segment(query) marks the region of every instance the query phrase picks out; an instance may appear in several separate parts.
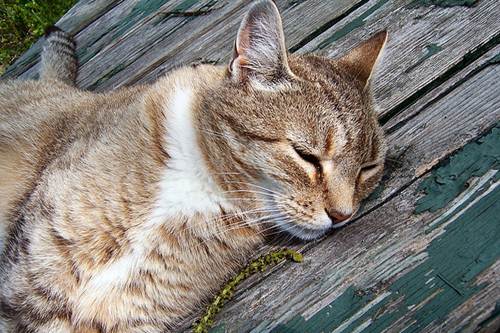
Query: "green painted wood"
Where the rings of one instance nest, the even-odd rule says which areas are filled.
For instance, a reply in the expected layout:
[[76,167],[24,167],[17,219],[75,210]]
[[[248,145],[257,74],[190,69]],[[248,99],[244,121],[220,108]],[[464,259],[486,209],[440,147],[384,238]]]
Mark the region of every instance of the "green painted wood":
[[420,213],[427,211],[434,212],[444,207],[468,186],[468,180],[473,177],[479,177],[491,169],[500,170],[500,128],[497,127],[492,130],[492,133],[476,141],[465,146],[460,153],[453,156],[445,161],[441,167],[421,183],[420,188],[426,195],[419,199],[416,204],[415,212]]

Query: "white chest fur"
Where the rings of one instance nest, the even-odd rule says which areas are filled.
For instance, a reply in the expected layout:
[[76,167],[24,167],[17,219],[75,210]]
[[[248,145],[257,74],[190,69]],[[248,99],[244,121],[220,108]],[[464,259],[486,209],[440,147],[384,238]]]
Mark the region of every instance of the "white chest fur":
[[[165,139],[166,148],[170,158],[161,178],[160,190],[155,199],[155,207],[148,222],[142,225],[136,230],[130,230],[129,236],[133,238],[133,245],[131,250],[105,267],[91,278],[78,296],[81,307],[77,310],[77,315],[80,319],[93,318],[97,315],[94,304],[107,304],[110,298],[116,299],[115,304],[121,304],[120,290],[136,277],[144,262],[144,256],[158,243],[157,234],[157,228],[162,225],[173,223],[181,217],[189,218],[195,215],[201,216],[219,213],[221,206],[226,209],[230,208],[218,186],[214,183],[208,170],[198,143],[196,130],[194,126],[192,109],[193,101],[193,92],[188,89],[178,89],[165,105],[166,123],[166,135]],[[127,316],[118,310],[113,316]],[[167,272],[157,272],[162,275]]]
[[198,143],[197,134],[193,119],[193,91],[187,88],[178,88],[167,104],[166,117],[166,133],[165,142],[170,159],[162,177],[155,216],[160,216],[164,218],[180,216],[190,217],[196,214],[209,214],[219,212],[220,206],[227,206],[222,194],[214,182],[208,170]]

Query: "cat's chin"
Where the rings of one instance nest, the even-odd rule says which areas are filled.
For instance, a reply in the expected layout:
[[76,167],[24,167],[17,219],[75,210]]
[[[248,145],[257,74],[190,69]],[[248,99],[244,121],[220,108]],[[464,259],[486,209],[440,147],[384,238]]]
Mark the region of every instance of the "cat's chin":
[[310,241],[321,237],[327,233],[331,229],[330,227],[320,228],[322,229],[305,228],[302,226],[293,223],[289,223],[285,225],[278,224],[278,226],[282,231],[291,235],[301,240],[306,241]]
[[321,237],[327,233],[328,229],[323,230],[305,229],[300,227],[296,227],[297,230],[287,230],[288,233],[300,239],[305,241],[309,241],[314,240]]

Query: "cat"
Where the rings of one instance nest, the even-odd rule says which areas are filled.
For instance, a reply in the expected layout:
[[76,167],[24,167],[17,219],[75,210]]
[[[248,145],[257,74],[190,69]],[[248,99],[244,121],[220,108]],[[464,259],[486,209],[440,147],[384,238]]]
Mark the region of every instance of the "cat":
[[287,55],[280,13],[272,0],[255,2],[246,15],[237,34],[232,58],[228,66],[202,65],[179,68],[150,85],[128,87],[105,93],[95,93],[75,88],[77,65],[74,42],[64,31],[54,28],[48,31],[42,55],[40,77],[37,81],[4,81],[0,85],[0,224],[5,232],[0,270],[0,310],[5,332],[156,332],[175,331],[180,320],[200,308],[272,233],[278,232],[311,241],[348,222],[382,177],[386,147],[373,107],[370,91],[371,77],[386,40],[386,32],[378,33],[336,61],[315,55]]

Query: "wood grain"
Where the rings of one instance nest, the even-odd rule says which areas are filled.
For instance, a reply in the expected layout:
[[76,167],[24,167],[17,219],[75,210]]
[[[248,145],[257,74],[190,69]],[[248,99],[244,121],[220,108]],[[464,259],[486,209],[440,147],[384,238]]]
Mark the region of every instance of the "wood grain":
[[372,0],[303,47],[299,52],[317,52],[332,57],[338,56],[378,31],[387,29],[389,33],[387,47],[374,83],[374,92],[382,115],[398,107],[414,94],[418,94],[427,86],[444,75],[449,77],[464,66],[464,59],[468,61],[473,60],[499,43],[500,27],[497,16],[500,12],[500,2],[493,0],[479,1],[475,7],[453,7],[449,8],[409,6],[412,0],[402,1]]

